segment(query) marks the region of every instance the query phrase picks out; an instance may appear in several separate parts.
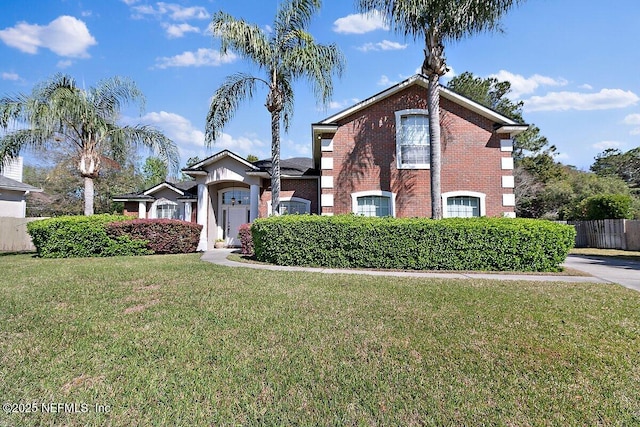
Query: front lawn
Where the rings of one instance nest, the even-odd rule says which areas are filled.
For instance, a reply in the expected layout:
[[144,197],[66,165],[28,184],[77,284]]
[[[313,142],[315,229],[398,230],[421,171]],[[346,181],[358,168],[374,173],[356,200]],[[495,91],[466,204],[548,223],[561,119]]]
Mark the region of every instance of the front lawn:
[[640,414],[640,293],[612,285],[401,278],[281,272],[222,267],[199,261],[199,254],[118,258],[45,260],[26,255],[0,256],[0,395],[11,411],[32,413],[0,413],[0,425],[135,426],[164,425],[497,425],[638,425]]

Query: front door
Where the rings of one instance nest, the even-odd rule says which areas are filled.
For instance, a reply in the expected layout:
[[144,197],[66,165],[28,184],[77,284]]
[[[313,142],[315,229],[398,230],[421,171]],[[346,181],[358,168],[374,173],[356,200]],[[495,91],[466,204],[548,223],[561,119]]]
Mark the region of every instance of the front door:
[[225,244],[228,246],[242,246],[238,235],[240,226],[248,222],[249,206],[230,206],[226,208],[226,218],[227,220],[225,226]]

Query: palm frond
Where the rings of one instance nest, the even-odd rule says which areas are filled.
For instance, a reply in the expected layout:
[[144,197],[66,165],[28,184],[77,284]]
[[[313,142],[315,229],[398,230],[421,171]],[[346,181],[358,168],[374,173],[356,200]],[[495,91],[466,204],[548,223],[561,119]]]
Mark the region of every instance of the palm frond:
[[243,73],[237,73],[227,77],[221,86],[217,89],[212,98],[206,121],[205,141],[208,146],[215,142],[220,135],[222,129],[231,119],[235,114],[240,104],[245,100],[253,97],[257,83],[262,82],[269,88],[269,83],[262,79]]
[[46,149],[53,140],[53,135],[49,133],[45,133],[38,129],[21,129],[9,133],[3,136],[0,140],[0,165],[4,165],[12,159],[18,157],[22,149],[30,149],[39,150]]
[[291,74],[295,77],[303,77],[312,85],[315,97],[320,104],[325,105],[330,101],[333,93],[332,76],[335,74],[341,76],[345,66],[345,58],[337,46],[333,44],[327,45],[312,43],[303,43],[293,47],[288,51],[283,61],[283,68],[291,70]]
[[321,6],[321,0],[287,0],[281,4],[278,9],[274,24],[274,28],[277,39],[284,39],[288,33],[301,29],[307,28],[313,16]]
[[143,94],[138,88],[134,81],[130,79],[116,76],[99,82],[97,86],[93,88],[89,91],[89,99],[91,103],[102,117],[109,118],[115,121],[124,104],[132,102],[138,102],[140,107],[140,112],[144,111],[145,99]]
[[179,171],[179,156],[178,149],[174,142],[160,131],[152,127],[144,125],[133,126],[114,127],[109,137],[111,151],[111,155],[116,159],[121,158],[125,154],[124,150],[128,145],[137,148],[142,146],[147,148],[161,159],[166,164],[171,172],[177,174]]
[[481,32],[500,30],[500,19],[509,9],[525,0],[460,0],[456,1],[446,0],[357,0],[358,9],[364,12],[379,11],[393,30],[408,36],[420,39],[429,28],[436,28],[443,41],[457,41],[474,34]]
[[219,38],[221,42],[221,52],[226,53],[230,49],[238,53],[248,59],[254,62],[261,68],[268,68],[271,63],[271,59],[274,54],[270,45],[268,37],[262,29],[256,25],[250,24],[241,19],[237,19],[226,13],[219,11],[214,16],[211,23],[210,28],[215,37]]

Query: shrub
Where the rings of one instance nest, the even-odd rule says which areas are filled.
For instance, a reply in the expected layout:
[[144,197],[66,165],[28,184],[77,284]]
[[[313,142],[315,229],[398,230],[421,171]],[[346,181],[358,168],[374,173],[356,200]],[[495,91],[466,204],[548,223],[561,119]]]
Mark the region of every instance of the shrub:
[[578,205],[579,219],[586,220],[617,219],[630,219],[633,217],[632,202],[631,196],[623,194],[600,194],[586,198]]
[[122,255],[138,255],[150,253],[146,246],[146,242],[134,240],[127,236],[123,236],[117,239],[111,239],[106,233],[106,224],[115,222],[128,221],[129,217],[118,215],[95,215],[93,216],[66,216],[35,221],[27,223],[27,229],[37,250],[39,256],[46,258],[86,257]]
[[348,215],[329,217],[304,215],[300,216],[293,215],[257,219],[251,227],[256,258],[261,261],[284,265],[297,265],[345,268],[376,268],[432,270],[537,271],[557,271],[574,243],[575,231],[574,227],[542,220],[497,218],[444,219],[436,221],[428,219],[367,218]]
[[113,222],[106,225],[106,232],[108,236],[115,239],[129,236],[132,239],[146,242],[146,247],[154,253],[161,254],[189,253],[196,251],[200,237],[202,225],[179,220],[163,219],[136,219],[122,222]]
[[251,256],[254,255],[254,248],[251,231],[251,224],[242,224],[239,228],[239,236],[241,243],[241,250],[242,254]]

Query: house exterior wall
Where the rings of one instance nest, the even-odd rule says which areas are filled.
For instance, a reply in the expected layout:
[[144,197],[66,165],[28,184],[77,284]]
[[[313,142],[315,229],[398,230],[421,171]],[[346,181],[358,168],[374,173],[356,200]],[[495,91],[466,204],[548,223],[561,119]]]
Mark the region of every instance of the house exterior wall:
[[5,217],[24,218],[26,208],[25,195],[25,191],[14,191],[6,189],[2,189],[0,192],[0,217]]
[[[285,198],[294,197],[311,201],[310,209],[310,213],[319,214],[318,193],[318,178],[287,178],[281,180],[281,190],[280,195],[281,199]],[[259,217],[265,217],[269,216],[269,203],[271,200],[270,179],[262,179],[259,206]]]
[[124,202],[124,208],[123,213],[124,215],[138,217],[139,208],[139,204],[136,200],[135,202],[131,201],[126,201],[128,202]]
[[[335,135],[324,134],[322,138],[333,138],[332,150],[323,150],[321,159],[322,201],[321,214],[343,214],[352,212],[352,193],[367,191],[387,191],[395,194],[395,213],[397,217],[431,217],[430,178],[430,169],[398,169],[396,161],[396,121],[395,112],[410,109],[427,109],[427,89],[418,85],[412,85],[406,89],[356,112],[342,120]],[[500,151],[500,139],[507,139],[510,135],[498,135],[493,130],[494,122],[447,99],[441,97],[442,193],[457,191],[466,191],[486,194],[486,216],[501,216],[506,212],[514,212],[514,206],[503,206],[503,194],[513,194],[513,188],[502,188],[502,177],[506,175],[512,176],[512,170],[502,169],[502,157],[511,158],[511,151]]]

